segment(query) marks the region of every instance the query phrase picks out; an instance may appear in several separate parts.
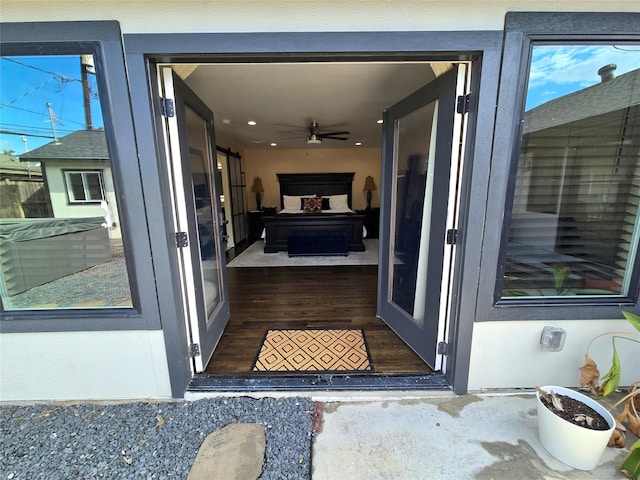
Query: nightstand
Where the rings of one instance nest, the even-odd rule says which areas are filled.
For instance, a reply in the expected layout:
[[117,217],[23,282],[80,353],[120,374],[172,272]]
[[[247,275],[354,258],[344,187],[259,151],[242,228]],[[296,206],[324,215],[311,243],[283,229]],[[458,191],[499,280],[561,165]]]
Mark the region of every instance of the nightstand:
[[366,216],[364,223],[367,231],[367,238],[378,238],[379,232],[379,224],[380,208],[373,208],[371,209],[356,210],[357,214]]
[[264,227],[262,219],[263,216],[271,216],[276,214],[276,210],[275,207],[265,207],[261,210],[251,211],[248,212],[248,239],[251,243],[259,239],[262,233]]

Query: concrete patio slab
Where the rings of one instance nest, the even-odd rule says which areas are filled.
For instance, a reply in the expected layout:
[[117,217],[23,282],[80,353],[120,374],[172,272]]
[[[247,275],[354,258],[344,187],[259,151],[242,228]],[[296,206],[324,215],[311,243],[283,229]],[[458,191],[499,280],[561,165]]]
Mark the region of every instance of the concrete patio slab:
[[554,459],[540,444],[537,431],[536,400],[534,395],[471,395],[401,400],[358,402],[329,402],[324,405],[324,421],[313,446],[313,480],[360,479],[376,480],[401,479],[459,480],[463,479],[500,480],[527,479],[560,479],[564,480],[603,479],[611,480],[627,478],[617,470],[627,454],[627,449],[606,449],[597,468],[589,472],[575,470]]

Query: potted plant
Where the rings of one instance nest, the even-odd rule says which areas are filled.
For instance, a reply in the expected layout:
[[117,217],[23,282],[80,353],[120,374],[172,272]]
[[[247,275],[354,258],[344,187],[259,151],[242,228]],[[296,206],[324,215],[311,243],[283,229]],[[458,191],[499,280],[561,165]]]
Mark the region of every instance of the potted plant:
[[[616,341],[622,340],[640,343],[640,333],[618,332],[606,332],[593,338],[587,347],[584,364],[580,368],[581,374],[580,385],[588,387],[591,392],[599,398],[607,397],[617,390],[621,377],[621,364],[616,347]],[[622,407],[621,412],[615,417],[616,427],[609,441],[608,446],[618,448],[625,448],[627,431],[633,432],[636,437],[640,437],[640,379],[631,385],[627,394],[612,406],[611,410]],[[612,362],[609,370],[601,380],[600,375],[596,364],[589,355],[589,349],[596,340],[606,336],[610,337],[612,342]],[[636,440],[630,448],[629,454],[619,470],[623,473],[634,480],[640,479],[640,440]],[[640,332],[640,316],[623,310],[622,314],[633,327]]]
[[614,417],[599,403],[586,395],[567,388],[552,386],[537,387],[537,407],[539,434],[540,441],[547,451],[559,460],[574,468],[582,470],[591,470],[595,468],[616,426]]
[[[595,399],[570,389],[548,386],[537,389],[539,428],[540,441],[546,449],[557,458],[568,465],[583,470],[590,470],[596,467],[600,457],[606,446],[624,448],[626,443],[626,433],[628,429],[640,437],[640,381],[634,383],[627,394],[612,406],[611,411],[623,405],[622,411],[615,417]],[[609,396],[618,388],[621,377],[621,365],[615,341],[623,340],[640,343],[640,334],[625,332],[606,332],[596,337],[588,344],[584,364],[580,369],[582,374],[580,381],[580,386],[586,386],[599,399]],[[597,366],[589,355],[589,349],[596,340],[606,336],[611,337],[613,354],[612,365],[608,372],[601,380]],[[619,470],[629,477],[635,480],[640,479],[640,439],[631,446],[629,454]],[[629,312],[623,311],[624,316],[640,333],[640,317]]]

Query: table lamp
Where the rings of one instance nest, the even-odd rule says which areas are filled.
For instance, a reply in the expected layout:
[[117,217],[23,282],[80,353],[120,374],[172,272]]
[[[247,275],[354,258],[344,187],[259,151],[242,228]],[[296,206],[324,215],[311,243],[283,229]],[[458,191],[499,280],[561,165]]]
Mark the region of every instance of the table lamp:
[[365,180],[365,185],[364,183],[363,191],[366,191],[367,210],[371,209],[372,190],[376,190],[376,186],[374,180],[372,176],[367,176]]

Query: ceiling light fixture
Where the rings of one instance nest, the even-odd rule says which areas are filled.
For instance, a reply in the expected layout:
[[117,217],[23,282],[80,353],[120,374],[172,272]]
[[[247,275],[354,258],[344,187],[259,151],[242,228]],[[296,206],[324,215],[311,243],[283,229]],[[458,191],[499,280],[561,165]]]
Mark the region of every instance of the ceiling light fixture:
[[257,125],[257,122],[252,120],[251,120],[247,122],[248,125],[253,126]]
[[356,142],[355,145],[357,146],[361,146],[362,144],[362,142]]
[[314,134],[310,134],[307,138],[307,144],[320,144],[322,143],[322,139],[316,135]]
[[379,124],[383,124],[383,119],[380,119],[375,123]]
[[225,118],[225,119],[220,120],[222,121],[220,122],[225,125],[229,125],[231,124],[231,120]]
[[278,144],[274,142],[270,144],[272,147],[278,146],[276,145]]

